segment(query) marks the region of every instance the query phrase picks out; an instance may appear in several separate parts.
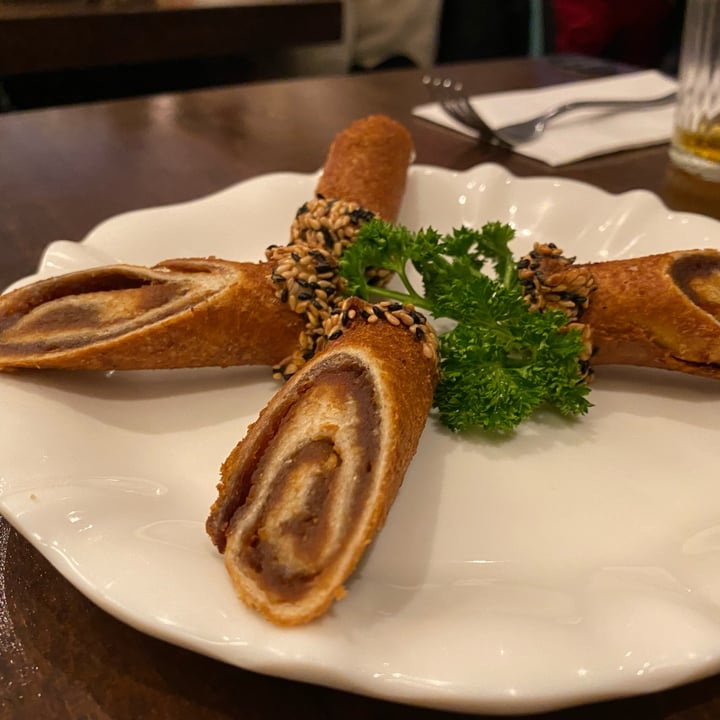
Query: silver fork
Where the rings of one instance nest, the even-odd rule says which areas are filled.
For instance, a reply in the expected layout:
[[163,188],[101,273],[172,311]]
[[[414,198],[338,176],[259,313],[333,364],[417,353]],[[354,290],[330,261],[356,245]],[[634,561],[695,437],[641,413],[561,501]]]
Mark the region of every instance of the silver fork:
[[468,97],[463,91],[463,85],[448,78],[434,78],[426,75],[422,81],[430,90],[433,97],[450,116],[469,127],[478,130],[480,139],[498,145],[510,147],[530,141],[543,133],[548,122],[555,117],[574,110],[592,108],[616,108],[625,110],[660,106],[676,100],[675,92],[656,98],[637,100],[591,100],[571,102],[556,106],[529,120],[495,129],[489,127],[472,106]]
[[495,131],[489,127],[472,106],[468,97],[463,91],[463,83],[454,81],[450,78],[443,78],[426,75],[422,79],[423,84],[427,87],[433,99],[441,105],[445,112],[460,123],[477,131],[480,140],[495,145],[503,147],[510,147],[509,143],[499,137]]
[[636,100],[591,100],[570,102],[553,107],[538,116],[525,121],[496,129],[495,133],[509,144],[514,145],[529,142],[544,132],[547,122],[560,115],[574,110],[592,108],[602,108],[626,110],[656,107],[673,102],[676,98],[676,93],[675,92],[656,98]]

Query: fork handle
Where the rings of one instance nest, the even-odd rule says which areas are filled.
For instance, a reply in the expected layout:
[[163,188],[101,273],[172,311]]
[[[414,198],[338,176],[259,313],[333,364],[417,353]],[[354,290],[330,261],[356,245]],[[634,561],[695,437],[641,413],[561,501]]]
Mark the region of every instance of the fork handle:
[[651,107],[666,104],[672,101],[676,98],[677,94],[674,92],[654,99],[634,100],[596,100],[576,101],[563,104],[556,107],[544,114],[543,119],[546,121],[559,115],[574,110],[591,107],[596,108],[605,107],[609,108],[618,107],[628,108],[637,107]]

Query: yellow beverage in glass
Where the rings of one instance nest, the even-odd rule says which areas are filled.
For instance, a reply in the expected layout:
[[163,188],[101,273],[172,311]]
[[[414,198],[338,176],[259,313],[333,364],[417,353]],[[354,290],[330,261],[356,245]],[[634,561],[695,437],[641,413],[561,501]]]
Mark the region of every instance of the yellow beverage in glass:
[[720,0],[688,0],[680,57],[678,103],[670,152],[671,160],[681,168],[710,180],[720,181]]

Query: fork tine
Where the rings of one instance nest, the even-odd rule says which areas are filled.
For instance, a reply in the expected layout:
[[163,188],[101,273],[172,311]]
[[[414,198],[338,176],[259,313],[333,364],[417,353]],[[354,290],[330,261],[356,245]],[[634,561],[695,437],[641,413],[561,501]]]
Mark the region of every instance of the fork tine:
[[506,143],[495,135],[494,131],[485,123],[472,106],[468,97],[463,91],[463,86],[461,82],[457,82],[447,77],[443,78],[426,75],[422,80],[423,84],[428,88],[431,95],[451,117],[463,124],[479,132],[479,139],[492,144],[508,147]]
[[433,99],[439,103],[451,117],[467,125],[474,127],[472,120],[472,116],[467,114],[466,109],[462,105],[458,103],[458,94],[463,89],[460,84],[455,85],[450,78],[446,78],[425,76],[422,81],[429,89]]

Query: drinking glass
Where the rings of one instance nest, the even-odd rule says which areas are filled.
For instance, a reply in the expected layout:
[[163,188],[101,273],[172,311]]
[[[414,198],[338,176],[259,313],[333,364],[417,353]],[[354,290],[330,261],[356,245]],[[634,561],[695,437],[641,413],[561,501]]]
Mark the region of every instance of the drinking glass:
[[679,73],[679,95],[670,150],[670,158],[678,167],[707,179],[720,182],[720,0],[688,0],[680,50]]

